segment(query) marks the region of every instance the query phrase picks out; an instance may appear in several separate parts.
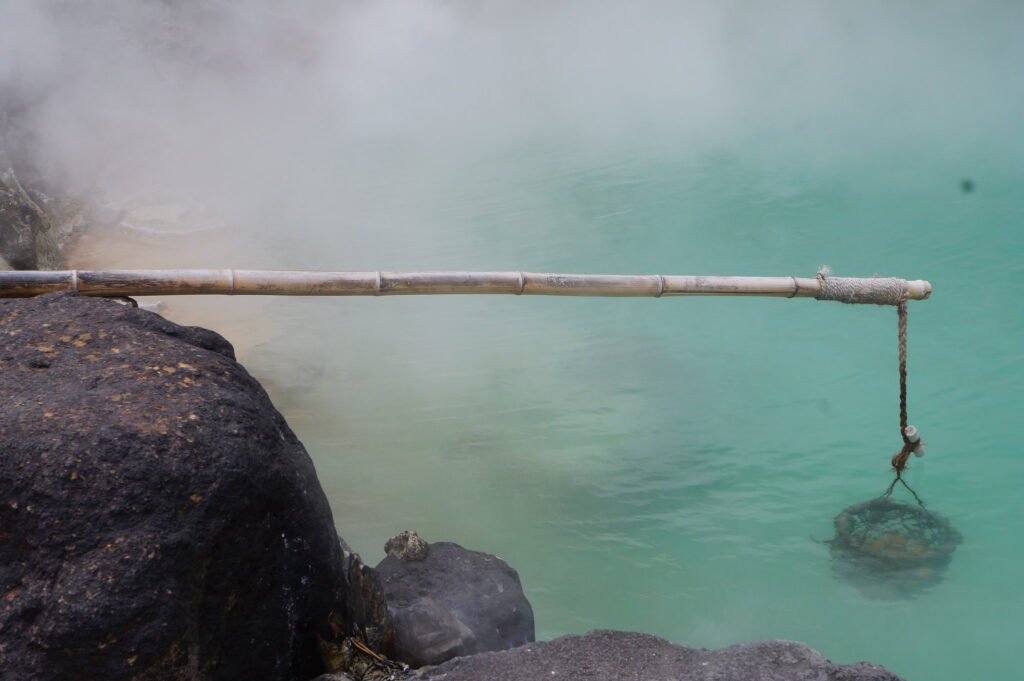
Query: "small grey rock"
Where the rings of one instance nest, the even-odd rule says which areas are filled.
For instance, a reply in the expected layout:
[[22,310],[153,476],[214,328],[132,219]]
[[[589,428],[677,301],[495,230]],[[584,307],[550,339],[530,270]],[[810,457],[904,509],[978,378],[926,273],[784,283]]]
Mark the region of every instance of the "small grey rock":
[[400,661],[415,667],[440,663],[454,657],[515,647],[534,641],[534,613],[524,594],[517,572],[501,559],[493,555],[468,550],[454,543],[440,542],[431,545],[430,553],[424,560],[408,562],[390,554],[376,567],[394,626],[395,655]]
[[405,531],[390,538],[385,545],[385,551],[388,556],[392,556],[406,562],[421,561],[427,557],[429,548],[428,544],[414,531]]

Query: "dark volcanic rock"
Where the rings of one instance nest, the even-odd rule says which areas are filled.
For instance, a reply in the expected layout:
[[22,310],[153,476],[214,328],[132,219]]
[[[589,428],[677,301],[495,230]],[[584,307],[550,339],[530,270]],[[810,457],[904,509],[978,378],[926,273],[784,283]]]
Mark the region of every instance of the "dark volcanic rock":
[[460,658],[422,670],[414,678],[423,681],[535,681],[539,679],[571,679],[575,681],[765,681],[902,681],[899,677],[879,666],[866,663],[835,665],[804,644],[778,640],[766,640],[711,650],[684,647],[647,634],[599,630],[582,636],[565,636],[549,642],[529,644],[515,649]]
[[106,300],[57,293],[28,300],[0,301],[0,680],[226,679],[305,680],[322,672],[316,634],[326,635],[331,611],[348,614],[339,544],[328,505],[307,454],[257,382],[234,360],[231,346],[215,332],[175,325],[154,314]]
[[394,555],[386,557],[377,567],[395,630],[395,654],[398,659],[413,666],[438,663],[457,656],[511,648],[534,640],[534,621],[532,608],[524,595],[517,572],[496,556],[467,550],[454,543],[440,542],[431,544],[423,560],[404,561]]

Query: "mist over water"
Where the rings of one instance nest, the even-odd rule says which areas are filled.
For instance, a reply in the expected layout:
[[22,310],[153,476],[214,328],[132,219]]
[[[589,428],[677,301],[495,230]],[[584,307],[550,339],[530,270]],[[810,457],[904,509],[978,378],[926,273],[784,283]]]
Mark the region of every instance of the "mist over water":
[[683,644],[713,647],[764,637],[804,640],[838,663],[871,659],[910,679],[1011,678],[1021,602],[1015,568],[1023,558],[1015,413],[1024,377],[1019,346],[1023,200],[1021,133],[1024,6],[1011,2],[826,5],[812,2],[320,2],[0,1],[0,93],[15,163],[124,213],[120,225],[87,233],[72,255],[71,266],[350,269],[502,269],[617,273],[810,275],[825,262],[839,275],[929,278],[934,298],[910,305],[910,417],[928,442],[928,458],[914,462],[911,484],[965,536],[942,583],[914,599],[873,600],[834,576],[825,547],[836,512],[885,490],[889,457],[898,449],[895,313],[888,309],[781,300],[700,299],[614,300],[477,297],[382,299],[165,299],[164,315],[224,332],[268,390],[314,458],[342,536],[372,564],[388,536],[404,529],[501,555],[520,571],[542,638],[599,627],[647,630]]

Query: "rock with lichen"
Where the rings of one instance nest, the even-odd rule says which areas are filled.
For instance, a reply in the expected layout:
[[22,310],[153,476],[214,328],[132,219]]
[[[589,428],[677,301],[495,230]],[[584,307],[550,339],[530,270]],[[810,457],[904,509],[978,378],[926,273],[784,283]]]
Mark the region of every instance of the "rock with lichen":
[[334,614],[332,618],[332,631],[335,639],[348,635],[354,635],[375,652],[387,656],[392,653],[393,635],[393,628],[382,586],[378,575],[374,569],[364,564],[360,556],[341,539],[342,569],[342,590],[345,596],[345,610]]
[[427,543],[414,531],[405,531],[390,538],[385,545],[385,552],[387,556],[393,556],[404,562],[424,560],[427,556],[429,548]]
[[0,255],[11,269],[53,269],[58,268],[60,248],[56,233],[47,214],[22,186],[12,168],[0,173]]

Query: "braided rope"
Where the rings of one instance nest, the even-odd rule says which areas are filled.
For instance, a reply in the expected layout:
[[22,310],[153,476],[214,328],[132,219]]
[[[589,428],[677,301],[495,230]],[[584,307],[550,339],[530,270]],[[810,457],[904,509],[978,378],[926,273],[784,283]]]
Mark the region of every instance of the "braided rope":
[[907,385],[907,324],[908,320],[907,305],[905,300],[897,303],[898,323],[897,327],[898,337],[899,384],[900,420],[900,434],[904,444],[900,452],[893,456],[891,462],[896,475],[883,497],[890,497],[897,483],[901,484],[911,493],[918,504],[924,509],[924,502],[903,478],[902,474],[906,467],[910,454],[915,452],[921,457],[923,451],[922,444],[918,436],[913,441],[908,432]]
[[907,283],[905,279],[879,277],[867,279],[857,278],[833,277],[829,276],[830,271],[828,267],[824,267],[815,274],[819,282],[819,291],[815,297],[818,300],[828,300],[851,304],[898,305],[907,299]]
[[907,434],[908,419],[907,400],[907,371],[906,367],[907,361],[907,305],[904,300],[897,305],[898,319],[898,345],[899,365],[900,433],[905,445],[910,445],[911,442]]

